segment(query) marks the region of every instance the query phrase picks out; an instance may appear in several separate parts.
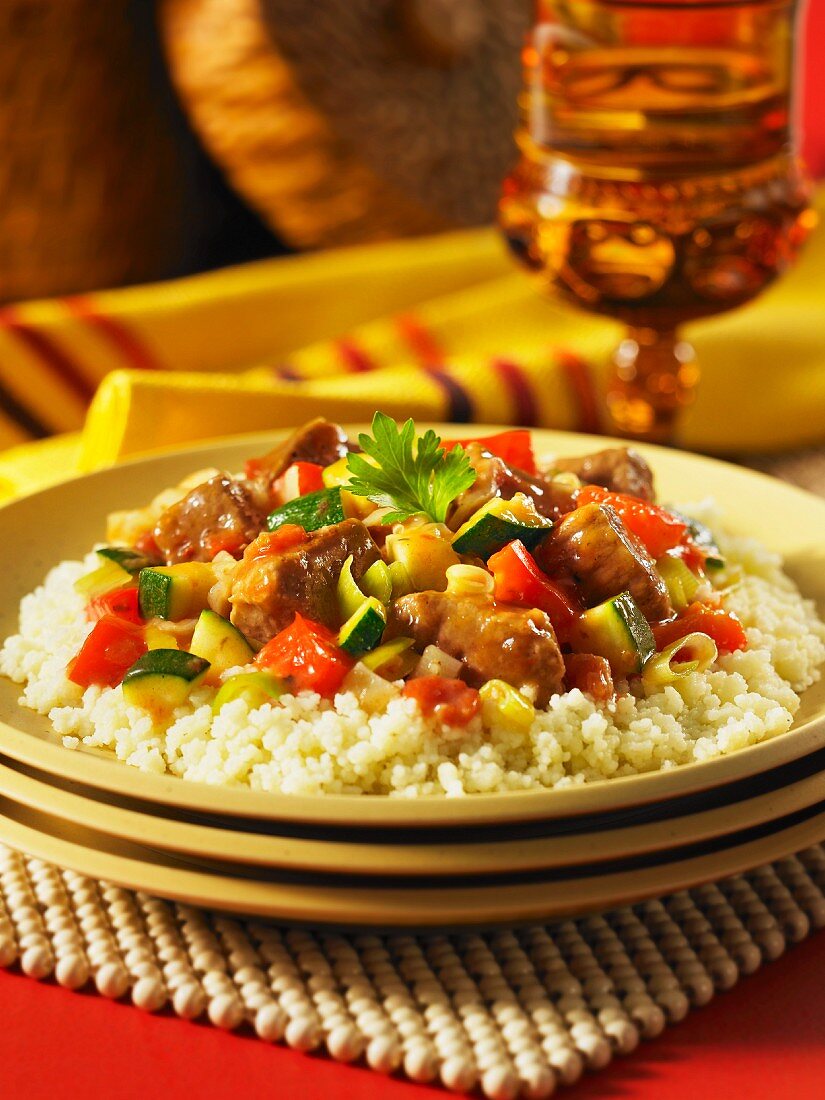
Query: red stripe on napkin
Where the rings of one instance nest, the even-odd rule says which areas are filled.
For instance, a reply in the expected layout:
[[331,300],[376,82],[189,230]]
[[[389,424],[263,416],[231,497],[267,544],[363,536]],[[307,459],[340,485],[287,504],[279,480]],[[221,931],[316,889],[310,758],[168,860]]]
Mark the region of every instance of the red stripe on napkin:
[[42,363],[84,402],[90,399],[94,390],[94,383],[85,376],[73,360],[48,336],[39,329],[23,321],[13,306],[5,306],[0,311],[0,326],[12,333],[35,354]]
[[533,387],[523,367],[511,359],[496,358],[492,360],[491,364],[507,388],[513,401],[515,412],[515,417],[513,422],[521,426],[530,427],[536,426],[538,421],[538,410]]
[[556,359],[573,397],[578,413],[577,430],[593,434],[601,434],[602,430],[600,412],[596,386],[589,363],[577,354],[566,349],[555,349]]
[[131,368],[144,370],[155,370],[162,369],[162,365],[144,343],[120,320],[99,310],[91,298],[87,296],[64,297],[63,302],[72,315],[87,323],[102,335],[118,353],[122,355]]

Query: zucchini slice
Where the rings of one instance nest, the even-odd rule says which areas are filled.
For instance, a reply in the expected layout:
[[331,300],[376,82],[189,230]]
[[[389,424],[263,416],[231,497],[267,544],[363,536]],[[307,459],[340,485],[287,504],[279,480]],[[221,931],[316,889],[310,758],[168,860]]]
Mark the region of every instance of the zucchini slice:
[[190,647],[190,652],[208,661],[210,665],[206,678],[207,683],[218,684],[221,674],[231,668],[248,664],[254,659],[254,651],[241,631],[229,621],[210,609],[206,609],[201,612],[194,630]]
[[372,596],[365,599],[361,605],[344,624],[339,631],[338,644],[342,649],[355,657],[374,649],[380,642],[386,625],[386,613],[382,604]]
[[314,492],[287,502],[269,514],[267,521],[268,530],[273,531],[286,524],[298,525],[308,532],[341,522],[345,519],[341,487],[332,487]]
[[143,568],[139,575],[139,605],[142,616],[148,620],[154,617],[176,621],[197,616],[207,607],[209,591],[216,581],[215,568],[209,563],[193,562],[174,565]]
[[185,703],[191,690],[201,682],[209,669],[209,662],[189,652],[173,649],[157,649],[149,651],[138,659],[125,674],[122,687],[124,698],[130,705],[139,706],[159,718]]
[[96,550],[97,555],[105,561],[109,560],[114,562],[132,575],[138,574],[142,569],[155,565],[161,564],[157,558],[151,558],[130,548],[118,547],[103,547]]
[[133,579],[132,574],[116,562],[112,560],[104,560],[99,567],[79,578],[74,585],[75,591],[87,600],[100,596],[130,584]]
[[584,612],[574,624],[571,632],[570,643],[574,652],[590,653],[607,658],[615,672],[620,675],[628,675],[639,672],[655,651],[655,642],[649,624],[629,593],[624,592]]
[[480,508],[457,530],[452,541],[453,548],[460,554],[474,555],[486,560],[494,553],[512,541],[519,540],[530,550],[536,547],[547,535],[552,527],[552,522],[541,516],[526,505],[526,499],[519,493],[511,501],[495,497]]

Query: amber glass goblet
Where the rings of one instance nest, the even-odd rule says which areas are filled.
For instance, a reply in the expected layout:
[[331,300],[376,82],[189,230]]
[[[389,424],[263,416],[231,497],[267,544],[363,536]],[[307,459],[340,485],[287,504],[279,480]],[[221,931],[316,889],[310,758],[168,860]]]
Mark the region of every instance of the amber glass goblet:
[[581,308],[624,321],[628,331],[615,353],[604,396],[606,431],[664,443],[677,439],[680,411],[691,399],[700,374],[692,348],[679,333],[683,323],[742,305],[755,297],[793,262],[815,219],[808,205],[810,186],[793,145],[793,89],[797,2],[791,0],[538,0],[535,22],[524,49],[524,84],[519,132],[520,160],[503,187],[499,223],[514,254],[549,290]]

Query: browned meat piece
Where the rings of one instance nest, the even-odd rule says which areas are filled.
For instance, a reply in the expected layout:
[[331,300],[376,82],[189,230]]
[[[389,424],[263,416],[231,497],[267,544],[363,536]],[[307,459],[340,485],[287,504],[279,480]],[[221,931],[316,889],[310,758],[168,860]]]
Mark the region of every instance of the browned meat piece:
[[478,687],[490,679],[502,679],[516,688],[530,693],[538,706],[545,706],[552,695],[562,690],[564,664],[550,619],[544,612],[497,604],[484,597],[460,596],[437,592],[420,592],[399,598],[392,606],[386,636],[408,636],[414,638],[419,648],[432,643],[463,663],[463,677],[470,685]]
[[313,463],[323,466],[330,465],[348,453],[352,448],[342,428],[337,425],[319,417],[300,427],[263,457],[251,460],[250,465],[255,479],[261,478],[269,484],[280,476],[292,463],[300,461]]
[[231,620],[248,638],[264,643],[291,623],[296,612],[334,629],[341,624],[337,595],[337,579],[347,557],[353,555],[353,575],[357,581],[367,568],[378,559],[379,553],[365,526],[358,520],[350,519],[307,534],[305,540],[273,554],[263,552],[260,543],[250,544],[235,573],[230,590]]
[[607,449],[581,457],[560,459],[553,465],[556,470],[573,472],[585,483],[603,486],[611,491],[626,493],[648,501],[655,500],[653,473],[644,457],[632,448],[618,447]]
[[502,459],[485,450],[478,442],[472,442],[465,447],[470,461],[477,474],[476,482],[458,497],[449,518],[449,525],[454,531],[477,510],[495,496],[510,498],[516,493],[522,493],[532,499],[539,514],[554,519],[573,507],[571,492],[538,475],[532,476],[523,471],[512,468]]
[[655,569],[655,563],[643,546],[627,532],[615,511],[609,505],[590,503],[571,512],[559,521],[548,536],[534,551],[539,566],[552,578],[575,582],[590,607],[627,590],[650,622],[665,619],[673,614],[665,584]]
[[211,561],[219,551],[224,550],[238,556],[264,526],[265,515],[257,506],[251,493],[245,485],[224,475],[217,475],[189,492],[184,498],[162,512],[153,533],[155,541],[167,564],[189,561]]

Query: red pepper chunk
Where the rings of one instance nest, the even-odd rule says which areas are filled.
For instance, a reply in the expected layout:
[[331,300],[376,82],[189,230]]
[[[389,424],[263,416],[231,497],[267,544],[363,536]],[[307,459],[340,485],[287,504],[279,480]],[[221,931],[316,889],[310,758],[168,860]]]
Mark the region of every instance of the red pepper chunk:
[[685,540],[688,532],[687,524],[662,507],[626,494],[613,492],[596,485],[586,485],[576,494],[576,503],[579,507],[589,503],[602,503],[610,505],[619,516],[627,530],[642,543],[654,559],[661,557],[665,552],[678,546]]
[[283,504],[287,502],[313,492],[321,490],[325,487],[323,479],[323,467],[319,464],[302,461],[296,461],[290,465],[274,483],[274,493]]
[[479,444],[490,453],[500,458],[509,465],[532,475],[538,472],[530,432],[525,429],[516,429],[498,433],[492,436],[445,440],[441,443],[444,450],[448,451],[460,444],[465,447],[469,443],[474,442]]
[[496,600],[542,610],[549,616],[559,641],[567,640],[570,628],[580,610],[567,595],[540,570],[534,559],[521,541],[515,540],[490,557],[487,564],[494,577],[494,594]]
[[125,673],[137,659],[148,650],[142,627],[111,614],[105,614],[96,623],[76,656],[70,663],[67,669],[68,679],[84,688],[94,685],[113,687],[121,682]]
[[107,614],[137,625],[142,625],[144,620],[140,613],[137,586],[130,586],[93,598],[86,606],[86,616],[91,621],[97,621]]
[[447,725],[457,727],[466,726],[478,712],[480,708],[480,699],[479,692],[462,681],[438,676],[426,676],[415,678],[407,682],[402,691],[403,695],[415,699],[424,717],[434,717]]
[[744,628],[736,615],[719,607],[694,602],[676,619],[653,628],[654,639],[658,650],[662,649],[681,638],[693,632],[701,632],[712,638],[721,654],[747,648],[747,638]]
[[255,663],[279,676],[290,679],[296,691],[313,691],[326,698],[331,698],[338,692],[345,677],[355,662],[338,647],[336,634],[323,625],[306,619],[297,612],[293,622],[267,643],[256,656]]
[[271,532],[262,532],[248,547],[245,553],[246,560],[253,560],[276,555],[307,540],[307,531],[302,527],[295,524],[285,524]]

